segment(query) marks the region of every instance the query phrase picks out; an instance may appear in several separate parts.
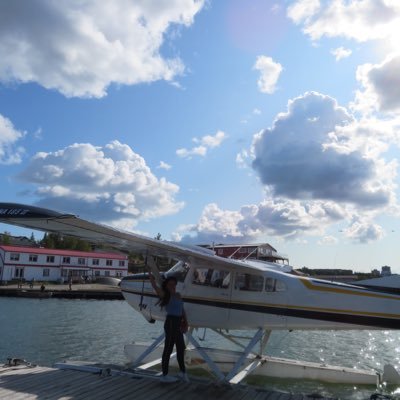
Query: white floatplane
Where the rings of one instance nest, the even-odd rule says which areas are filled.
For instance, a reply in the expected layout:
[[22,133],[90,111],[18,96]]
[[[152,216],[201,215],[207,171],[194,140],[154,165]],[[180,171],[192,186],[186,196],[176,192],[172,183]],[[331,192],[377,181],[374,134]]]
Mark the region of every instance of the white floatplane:
[[[319,280],[293,274],[289,266],[255,260],[236,260],[219,257],[209,250],[195,246],[189,246],[152,239],[81,219],[75,216],[27,205],[0,203],[0,222],[48,232],[54,232],[79,237],[94,243],[105,243],[119,250],[140,252],[145,256],[147,266],[160,285],[164,277],[175,276],[178,281],[178,290],[182,295],[189,324],[191,328],[186,335],[188,342],[187,360],[190,365],[205,366],[220,380],[239,384],[249,373],[286,378],[306,378],[334,382],[364,384],[376,384],[379,380],[400,385],[400,376],[392,366],[386,366],[383,377],[374,371],[363,371],[320,364],[266,357],[264,351],[272,330],[377,330],[400,329],[400,295],[363,287]],[[120,287],[127,302],[150,322],[165,319],[165,314],[156,303],[158,299],[148,280],[148,273],[123,278]],[[159,347],[165,337],[161,336],[152,343],[144,345],[139,343],[126,346],[125,350],[137,369],[144,370],[160,364]],[[205,349],[194,337],[193,330],[197,328],[211,329],[241,348],[240,352],[217,349]],[[160,273],[156,261],[157,256],[168,257],[177,261],[173,268],[164,273]],[[246,346],[229,332],[233,330],[255,331],[254,336],[247,338]]]

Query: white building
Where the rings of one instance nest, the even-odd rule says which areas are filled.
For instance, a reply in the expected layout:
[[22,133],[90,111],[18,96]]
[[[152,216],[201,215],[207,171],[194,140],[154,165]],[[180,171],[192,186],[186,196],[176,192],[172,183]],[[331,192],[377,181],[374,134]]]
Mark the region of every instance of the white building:
[[128,271],[128,260],[126,255],[112,253],[87,252],[68,250],[63,250],[40,248],[16,246],[0,245],[0,282],[7,282],[13,280],[24,279],[28,281],[33,279],[37,281],[57,281],[65,282],[71,278],[76,281],[86,276],[92,279],[102,276],[122,277],[127,275]]

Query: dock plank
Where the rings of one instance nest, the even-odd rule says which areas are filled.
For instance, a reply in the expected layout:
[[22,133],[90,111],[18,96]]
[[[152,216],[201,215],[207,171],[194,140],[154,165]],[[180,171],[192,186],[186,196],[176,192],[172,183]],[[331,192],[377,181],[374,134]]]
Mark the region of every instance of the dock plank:
[[306,399],[306,396],[275,392],[248,386],[234,386],[195,379],[190,383],[180,382],[166,384],[154,377],[145,377],[117,375],[105,377],[95,373],[72,370],[41,367],[29,368],[0,368],[0,400],[7,400],[127,400],[131,399],[140,400],[157,400],[161,398],[165,400],[201,400],[205,399],[210,400],[297,400]]
[[129,396],[132,396],[135,392],[135,387],[137,386],[138,382],[137,380],[129,379],[125,379],[123,384],[118,385],[118,387],[113,393],[113,399],[117,400],[121,400],[125,399]]
[[[116,393],[121,393],[122,390],[126,395],[134,393],[135,389],[140,383],[136,380],[131,379],[124,377],[118,377],[117,376],[113,377],[103,378],[105,385],[103,389],[100,393],[96,392],[91,394],[84,399],[87,400],[105,400],[116,397]],[[109,383],[112,381],[112,384]]]
[[[26,376],[22,375],[21,370],[15,371],[15,375],[11,372],[7,371],[7,373],[0,375],[0,385],[3,386],[3,382],[6,381],[8,385],[15,388],[16,393],[16,397],[18,394],[18,399],[22,399],[29,398],[31,391],[38,387],[40,387],[49,382],[49,378],[47,374],[46,377],[43,377],[43,373],[48,374],[48,369],[42,369],[35,371],[32,370],[34,369],[30,369],[26,372]],[[53,370],[51,375],[55,376],[55,372]]]
[[144,378],[138,382],[138,381],[132,379],[128,379],[128,384],[122,387],[123,390],[120,390],[117,394],[113,394],[114,398],[120,400],[128,398],[125,396],[134,395],[137,400],[144,398],[148,395],[148,391],[155,386],[154,380]]
[[73,379],[67,380],[63,377],[64,380],[61,385],[59,385],[53,389],[52,393],[53,393],[54,397],[65,400],[73,398],[75,396],[80,394],[81,390],[87,383],[88,377],[85,376],[85,374],[74,374]]
[[[74,393],[76,393],[73,398],[76,398],[82,400],[87,400],[96,398],[96,399],[100,398],[103,391],[108,387],[111,382],[108,378],[101,377],[98,375],[91,374],[89,373],[85,373],[87,376],[87,380],[75,389],[79,389]],[[70,394],[70,391],[67,393]]]
[[[60,371],[58,379],[52,382],[51,387],[47,387],[37,391],[37,393],[41,399],[50,391],[53,398],[61,399],[62,398],[71,399],[76,397],[73,397],[82,394],[83,388],[87,390],[87,386],[90,386],[91,377],[87,376],[81,377],[79,373],[77,374],[75,370],[68,380],[66,379],[70,376],[64,373],[70,371]],[[99,377],[94,376],[95,379]]]

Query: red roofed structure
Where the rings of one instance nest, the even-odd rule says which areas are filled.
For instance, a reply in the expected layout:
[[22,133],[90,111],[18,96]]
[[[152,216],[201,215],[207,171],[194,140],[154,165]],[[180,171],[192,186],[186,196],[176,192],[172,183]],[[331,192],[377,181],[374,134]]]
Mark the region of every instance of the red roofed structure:
[[0,245],[0,282],[8,282],[14,280],[21,280],[52,281],[65,282],[71,280],[76,281],[87,278],[94,279],[102,276],[121,277],[126,276],[128,272],[128,261],[127,256],[120,254],[108,252],[89,252],[70,250],[49,249],[43,248],[18,246]]
[[222,244],[204,245],[204,247],[214,250],[218,256],[235,259],[257,259],[265,261],[274,262],[279,262],[284,264],[288,264],[289,260],[287,256],[278,253],[276,249],[267,243],[261,243],[257,244]]

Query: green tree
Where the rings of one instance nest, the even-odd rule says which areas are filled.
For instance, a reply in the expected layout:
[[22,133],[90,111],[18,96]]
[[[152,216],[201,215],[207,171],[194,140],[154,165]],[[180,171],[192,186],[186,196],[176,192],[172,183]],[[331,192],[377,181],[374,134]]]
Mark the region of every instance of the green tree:
[[78,239],[75,245],[75,250],[84,251],[92,251],[92,247],[91,246],[87,241],[80,239]]
[[45,248],[51,249],[55,249],[56,247],[56,235],[51,233],[45,233],[42,240],[40,241],[40,245]]
[[161,233],[158,233],[154,239],[159,240],[161,240],[161,235],[162,237]]
[[142,254],[133,252],[131,250],[128,255],[128,272],[130,273],[134,273],[143,272],[144,270],[144,258]]
[[32,232],[30,237],[30,241],[33,243],[36,243],[36,241],[35,237],[34,232]]
[[1,241],[3,245],[10,245],[11,243],[11,236],[10,232],[4,231],[3,235],[2,233]]
[[92,248],[89,242],[75,237],[69,236],[63,236],[57,233],[45,233],[43,238],[40,243],[43,247],[51,249],[63,249],[72,250],[87,251],[91,251]]

